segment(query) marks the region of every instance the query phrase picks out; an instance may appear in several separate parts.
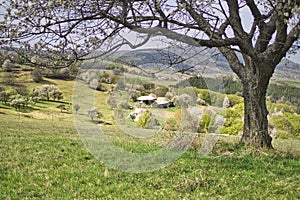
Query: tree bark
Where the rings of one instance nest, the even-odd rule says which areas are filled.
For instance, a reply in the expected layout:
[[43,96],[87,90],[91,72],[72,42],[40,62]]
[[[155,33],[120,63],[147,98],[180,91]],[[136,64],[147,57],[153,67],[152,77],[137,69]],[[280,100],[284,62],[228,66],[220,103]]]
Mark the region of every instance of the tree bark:
[[267,117],[268,113],[266,105],[266,93],[269,83],[269,81],[272,75],[272,70],[268,72],[266,66],[262,66],[262,64],[251,62],[250,64],[246,65],[244,69],[241,77],[243,85],[244,109],[244,131],[242,136],[241,143],[250,146],[270,148],[273,148],[271,143],[272,139],[268,132],[268,121]]

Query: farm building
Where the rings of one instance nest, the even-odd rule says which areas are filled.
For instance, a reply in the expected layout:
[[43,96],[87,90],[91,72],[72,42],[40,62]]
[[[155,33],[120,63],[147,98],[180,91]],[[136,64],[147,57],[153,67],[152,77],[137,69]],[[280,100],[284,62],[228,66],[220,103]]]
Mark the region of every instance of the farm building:
[[153,106],[160,108],[165,108],[174,107],[174,103],[169,100],[168,98],[164,97],[158,97],[153,104]]
[[148,95],[150,96],[141,96],[137,98],[137,101],[145,103],[146,105],[150,105],[154,103],[156,99],[155,97]]

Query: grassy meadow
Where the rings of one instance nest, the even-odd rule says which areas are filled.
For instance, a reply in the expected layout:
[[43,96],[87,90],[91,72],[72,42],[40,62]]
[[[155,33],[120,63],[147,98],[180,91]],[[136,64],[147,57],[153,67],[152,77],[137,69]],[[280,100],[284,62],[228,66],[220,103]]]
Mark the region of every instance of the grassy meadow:
[[[76,132],[70,120],[51,119],[34,119],[24,116],[1,114],[0,141],[1,152],[0,173],[0,183],[1,187],[0,194],[0,199],[171,199],[267,199],[300,199],[300,189],[299,182],[300,166],[300,160],[299,156],[274,150],[260,150],[248,149],[229,143],[219,143],[213,152],[206,157],[200,158],[197,149],[190,149],[171,165],[153,172],[133,174],[108,168],[86,150]],[[133,144],[128,144],[133,151],[138,151],[142,148],[147,148],[150,152],[151,146],[144,144]]]
[[[196,137],[191,147],[179,158],[168,166],[152,172],[138,173],[129,173],[109,168],[94,157],[85,147],[75,128],[73,113],[65,111],[61,112],[57,107],[60,102],[48,101],[41,101],[22,112],[15,111],[12,107],[0,103],[0,199],[300,199],[300,140],[274,140],[273,145],[275,149],[271,150],[246,148],[239,145],[237,136],[223,137],[218,141],[211,153],[204,157],[199,157],[199,150],[203,140],[200,136]],[[156,137],[146,140],[134,138],[123,133],[114,125],[101,125],[102,129],[115,144],[126,150],[133,152],[150,152],[162,147],[169,140],[173,137],[171,132],[160,134]],[[60,101],[67,104],[71,101],[74,82],[51,79],[45,79],[46,83],[56,84],[62,90],[64,98]],[[95,106],[101,110],[105,116],[109,116],[113,113],[106,103],[107,93],[96,91],[95,96],[97,100]],[[40,85],[31,81],[23,83],[29,88]],[[103,117],[107,121],[112,121],[112,117]]]

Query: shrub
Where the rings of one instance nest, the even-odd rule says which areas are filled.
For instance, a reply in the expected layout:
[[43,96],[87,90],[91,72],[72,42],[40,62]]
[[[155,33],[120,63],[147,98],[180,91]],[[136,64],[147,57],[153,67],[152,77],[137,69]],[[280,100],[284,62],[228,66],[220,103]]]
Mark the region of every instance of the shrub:
[[227,95],[227,96],[229,100],[230,107],[232,107],[237,104],[243,103],[243,98],[239,96],[231,94]]
[[282,139],[289,139],[290,137],[290,133],[289,135],[288,131],[282,130],[278,130],[277,134],[276,135],[277,138]]
[[5,72],[9,72],[13,71],[14,66],[12,62],[11,64],[11,61],[8,59],[6,59],[2,65],[3,69]]
[[203,133],[207,133],[210,125],[211,119],[211,115],[210,115],[206,113],[202,115],[202,119],[201,120],[198,128],[198,132]]
[[159,87],[155,88],[154,93],[155,94],[159,97],[164,97],[168,91],[170,89],[168,87],[162,86],[157,86]]
[[17,110],[20,110],[26,107],[27,107],[28,103],[29,103],[28,98],[27,98],[23,96],[18,94],[18,95],[13,96],[11,101],[10,104],[13,107]]
[[66,105],[61,103],[62,104],[60,104],[56,107],[59,108],[62,113],[64,111],[62,110],[67,110]]
[[87,111],[87,114],[91,119],[92,120],[96,119],[94,118],[99,119],[103,117],[103,114],[100,112],[96,110],[98,109],[95,108]]
[[177,131],[179,127],[179,123],[178,125],[176,118],[175,120],[175,117],[169,117],[171,118],[167,118],[165,124],[164,129],[168,131]]
[[145,90],[149,92],[150,90],[155,88],[155,84],[153,83],[144,83],[143,86]]
[[60,69],[58,74],[58,78],[63,79],[70,79],[72,71],[71,73],[71,70],[69,68],[65,67],[65,68]]
[[[285,135],[284,137],[290,136],[288,138],[297,137],[300,135],[300,116],[296,114],[286,113],[283,114],[285,115],[278,115],[272,116],[270,122],[270,126],[276,127],[278,131],[279,134],[279,132],[283,133],[283,131],[287,132],[289,134],[282,134],[280,135]],[[277,137],[279,137],[278,135],[277,133]]]
[[89,86],[91,88],[95,90],[97,90],[101,91],[102,90],[102,86],[98,79],[94,79],[90,81]]
[[75,104],[74,107],[74,109],[76,113],[77,114],[80,108],[81,107],[77,104]]
[[32,73],[33,81],[38,83],[42,81],[43,81],[42,71],[39,69],[35,68],[32,72],[31,75]]
[[137,122],[138,127],[147,128],[149,128],[150,120],[150,114],[149,112],[145,112],[141,117],[140,116]]
[[269,106],[269,110],[277,112],[281,110],[285,111],[283,112],[296,113],[297,111],[297,106],[292,105],[288,103],[284,104],[280,103],[271,103]]
[[226,122],[224,126],[220,128],[220,132],[221,134],[236,135],[243,130],[243,121],[240,119],[230,119],[227,121]]
[[[234,108],[229,108],[225,110],[225,114],[223,111],[223,116],[225,117],[226,121],[224,125],[220,130],[220,132],[221,134],[236,135],[243,130],[243,123],[241,110]],[[239,105],[241,104],[236,104]]]
[[35,88],[32,93],[33,96],[37,96],[47,100],[49,101],[51,97],[55,102],[55,100],[59,100],[63,98],[62,93],[58,87],[52,84],[50,85],[43,85]]
[[10,98],[10,94],[6,91],[1,91],[0,94],[0,102],[1,100],[3,104],[7,104],[7,102],[8,102]]
[[18,85],[16,85],[18,86],[14,88],[15,92],[18,94],[23,95],[21,96],[26,96],[30,93],[29,92],[25,85],[20,85],[22,84]]
[[183,108],[187,108],[192,105],[194,105],[193,99],[190,95],[186,94],[181,94],[176,100],[176,104],[182,107]]

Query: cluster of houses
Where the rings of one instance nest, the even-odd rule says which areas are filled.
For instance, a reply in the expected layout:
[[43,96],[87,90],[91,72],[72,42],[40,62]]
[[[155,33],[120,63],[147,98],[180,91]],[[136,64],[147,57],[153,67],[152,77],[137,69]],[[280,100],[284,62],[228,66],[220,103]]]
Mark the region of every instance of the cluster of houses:
[[154,107],[161,108],[165,108],[174,107],[174,103],[171,101],[166,97],[157,97],[154,95],[150,95],[146,96],[141,96],[136,99],[138,102],[143,103],[147,105],[150,105]]
[[[141,96],[136,99],[136,102],[140,102],[139,103],[148,105],[153,107],[162,108],[166,108],[173,107],[175,106],[173,102],[171,101],[166,97],[156,97],[156,95],[153,95],[151,94],[147,96]],[[140,108],[136,107],[134,111],[129,114],[129,115],[133,121],[137,122],[138,120],[144,113],[149,112],[149,110],[145,108]]]

